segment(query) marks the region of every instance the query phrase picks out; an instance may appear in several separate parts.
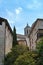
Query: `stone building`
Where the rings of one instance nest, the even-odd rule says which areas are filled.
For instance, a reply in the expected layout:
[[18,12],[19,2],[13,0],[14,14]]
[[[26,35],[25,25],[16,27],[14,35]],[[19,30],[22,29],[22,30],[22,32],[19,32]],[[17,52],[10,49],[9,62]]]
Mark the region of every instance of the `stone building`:
[[4,65],[2,64],[2,60],[4,60],[5,54],[6,54],[11,51],[12,45],[12,39],[13,35],[12,30],[7,20],[3,18],[0,17],[0,65]]
[[24,35],[28,37],[28,36],[30,33],[31,27],[27,24],[25,28],[24,29]]
[[30,33],[31,28],[32,27],[28,26],[28,23],[24,29],[24,35],[18,34],[17,35],[17,39],[19,44],[25,45],[29,47],[30,45],[29,46],[30,41],[29,43],[29,37],[28,36]]
[[43,19],[39,19],[41,18],[38,19],[33,23],[31,27],[30,26],[29,27],[27,23],[27,25],[24,29],[24,35],[22,35],[22,39],[23,37],[24,36],[26,43],[26,44],[29,48],[31,50],[35,50],[36,48],[36,44],[38,40],[42,37],[43,37]]
[[42,37],[43,37],[43,19],[37,19],[32,25],[31,30],[29,36],[30,46],[28,47],[32,50],[35,50],[36,48],[36,44],[38,39]]
[[29,42],[29,38],[27,36],[19,34],[17,34],[17,36],[18,44],[28,46],[30,45],[28,44]]
[[[36,44],[38,39],[41,39],[39,38],[43,36],[43,19],[38,19],[32,24],[31,28],[30,25],[29,27],[27,23],[27,25],[24,29],[24,35],[18,34],[17,33],[17,38],[18,44],[23,45],[24,45],[28,46],[30,50],[35,50],[36,48]],[[5,55],[9,52],[11,51],[13,38],[13,33],[11,28],[7,20],[3,18],[0,17],[0,65],[4,65],[2,64],[2,60],[4,60]]]
[[26,36],[25,35],[17,34],[17,38],[18,44],[23,45],[27,45],[26,38]]

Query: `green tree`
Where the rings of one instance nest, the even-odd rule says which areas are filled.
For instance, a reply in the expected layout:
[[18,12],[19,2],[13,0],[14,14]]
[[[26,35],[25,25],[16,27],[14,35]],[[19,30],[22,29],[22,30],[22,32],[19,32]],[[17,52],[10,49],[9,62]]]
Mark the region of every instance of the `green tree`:
[[13,34],[13,47],[18,44],[17,39],[16,29],[14,25]]
[[37,65],[43,65],[43,38],[41,38],[39,42],[38,41],[37,46],[38,56],[37,60],[38,58],[37,62]]
[[35,65],[35,60],[34,59],[29,52],[27,53],[22,54],[24,55],[19,55],[19,56],[14,63],[14,65]]
[[25,46],[20,45],[16,45],[16,46],[12,48],[11,52],[6,55],[5,60],[5,65],[13,65],[16,60],[19,56],[19,55],[23,55],[23,54],[28,52],[28,48]]

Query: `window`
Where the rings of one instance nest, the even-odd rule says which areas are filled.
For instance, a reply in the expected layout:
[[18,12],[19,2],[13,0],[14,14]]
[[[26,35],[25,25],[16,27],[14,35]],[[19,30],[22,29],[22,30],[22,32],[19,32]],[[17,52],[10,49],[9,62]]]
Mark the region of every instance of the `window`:
[[28,35],[28,31],[27,29],[27,33]]
[[37,35],[37,39],[41,38],[42,36],[43,38],[43,33],[38,33]]
[[2,22],[0,22],[0,25],[2,25]]

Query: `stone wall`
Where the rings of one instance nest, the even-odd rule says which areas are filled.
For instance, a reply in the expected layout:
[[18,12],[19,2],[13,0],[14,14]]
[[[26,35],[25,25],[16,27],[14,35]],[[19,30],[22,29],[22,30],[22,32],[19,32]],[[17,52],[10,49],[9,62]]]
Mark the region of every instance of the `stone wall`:
[[11,51],[12,45],[12,41],[13,37],[12,39],[13,36],[8,28],[8,26],[6,26],[6,41],[5,39],[6,42],[5,47],[6,45],[5,50],[5,54],[6,54]]
[[2,24],[0,24],[0,65],[5,65],[3,63],[4,57],[7,53],[11,51],[12,45],[12,38],[13,36],[10,30],[6,24],[4,23],[6,22],[2,22]]
[[25,45],[26,46],[27,45],[26,40],[18,40],[18,44],[21,45]]
[[3,21],[1,26],[0,24],[0,65],[3,65],[2,61],[4,60],[5,48],[5,23]]
[[28,37],[24,35],[17,34],[18,45],[19,44],[25,45],[29,47],[30,43],[29,41],[29,37]]
[[30,47],[29,45],[30,49],[36,50],[34,49],[36,49],[36,46],[37,34],[38,29],[43,29],[43,21],[39,20],[38,20],[36,25],[33,29],[33,30],[30,35]]

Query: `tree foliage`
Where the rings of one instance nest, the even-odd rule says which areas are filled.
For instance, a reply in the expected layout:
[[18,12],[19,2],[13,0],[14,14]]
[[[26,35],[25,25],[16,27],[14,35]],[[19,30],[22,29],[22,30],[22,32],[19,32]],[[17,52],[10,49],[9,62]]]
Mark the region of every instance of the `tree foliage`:
[[39,42],[38,42],[36,47],[37,49],[37,51],[30,51],[29,52],[28,47],[20,45],[16,45],[16,46],[12,48],[11,52],[6,55],[5,60],[5,65],[43,65],[43,38],[41,38]]
[[28,52],[28,48],[26,46],[16,45],[16,46],[12,48],[11,52],[6,55],[5,60],[5,65],[13,65],[16,60],[19,56],[19,55],[23,55],[24,53]]
[[33,57],[31,57],[29,53],[21,55],[16,59],[16,61],[14,63],[14,65],[35,65],[35,61],[34,61]]
[[17,46],[18,41],[17,43],[17,38],[16,29],[14,25],[13,34],[13,48],[16,44]]
[[38,56],[38,60],[37,65],[43,65],[43,39],[42,37],[38,43],[37,42],[37,46]]

